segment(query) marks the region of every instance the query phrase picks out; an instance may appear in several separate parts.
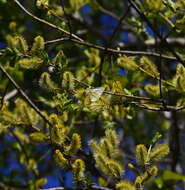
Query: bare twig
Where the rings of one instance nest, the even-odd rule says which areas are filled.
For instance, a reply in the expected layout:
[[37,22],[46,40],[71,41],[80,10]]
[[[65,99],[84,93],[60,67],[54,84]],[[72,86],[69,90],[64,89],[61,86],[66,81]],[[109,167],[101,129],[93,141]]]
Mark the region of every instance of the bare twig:
[[[19,145],[21,149],[23,154],[24,154],[26,161],[27,167],[29,164],[29,159],[30,159],[26,149],[24,145],[20,139],[17,135],[13,130],[9,129],[9,131],[16,140]],[[36,179],[38,175],[36,171],[33,169],[31,169],[31,170],[34,175],[35,179]]]
[[[0,65],[0,69],[3,73],[8,79],[17,90],[20,94],[26,101],[36,112],[42,119],[43,117],[43,120],[51,126],[51,124],[49,120],[45,117],[39,109],[31,100],[25,93],[21,88],[13,79],[7,72],[1,64]],[[33,128],[37,131],[40,131],[40,129],[34,126],[31,127]]]
[[[114,93],[110,91],[105,91],[102,93],[111,95],[116,96],[120,96],[128,98],[137,99],[137,100],[152,101],[159,102],[162,100],[154,100],[150,98],[146,97],[138,96],[131,95],[127,95],[122,93]],[[88,84],[84,82],[74,78],[75,81],[79,83],[80,83],[88,88],[92,89],[95,87],[88,85],[90,84]]]
[[68,35],[68,36],[72,36],[71,37],[80,41],[82,41],[84,40],[80,38],[76,35],[75,34],[71,34],[71,33],[65,30],[60,27],[49,22],[34,15],[25,8],[18,0],[14,0],[15,3],[27,14],[36,20],[49,26],[60,31],[61,32]]
[[[87,47],[94,48],[112,53],[120,53],[130,55],[144,55],[149,56],[160,57],[160,54],[152,52],[133,51],[120,50],[108,48],[107,49],[104,47],[92,44],[92,43],[85,42],[85,41],[74,34],[71,34],[71,35],[73,38],[72,39],[68,38],[63,38],[50,41],[46,42],[46,44],[51,43],[66,41],[72,41],[72,42],[87,46]],[[22,10],[33,18],[47,25],[64,33],[70,36],[70,32],[66,31],[63,29],[49,22],[34,15],[26,9],[25,8],[18,0],[14,0],[19,6]],[[179,56],[177,55],[175,55],[175,57],[165,55],[161,55],[161,58],[173,61],[175,61],[179,60]],[[180,61],[183,62],[185,61],[185,59],[180,58]]]
[[[158,54],[160,53],[151,52],[141,51],[133,51],[123,50],[108,48],[107,49],[104,47],[87,42],[83,41],[84,42],[80,41],[79,41],[75,39],[65,38],[58,38],[60,39],[49,40],[51,41],[46,41],[45,44],[57,43],[62,42],[66,42],[71,41],[78,44],[91,48],[100,49],[98,50],[104,51],[111,52],[109,53],[116,54],[123,54],[133,56],[139,55],[144,56],[148,56],[159,57],[161,56],[161,58],[171,61],[177,61],[177,58],[172,56],[162,55]],[[182,60],[185,61],[185,59]]]
[[128,0],[130,4],[140,16],[148,25],[153,31],[156,35],[161,41],[162,42],[163,42],[171,53],[175,56],[177,60],[183,64],[184,64],[185,61],[180,57],[168,43],[166,39],[163,39],[163,38],[157,30],[152,24],[149,20],[145,15],[145,14],[140,11],[140,10],[134,2],[133,0]]
[[102,80],[102,76],[103,64],[105,59],[108,52],[107,50],[111,45],[116,34],[117,34],[119,27],[121,24],[123,20],[124,20],[128,13],[130,8],[130,6],[129,6],[126,11],[123,15],[119,20],[119,21],[114,30],[109,40],[106,44],[104,53],[102,57],[101,56],[101,61],[99,67],[99,85],[101,85]]
[[[83,190],[83,188],[74,188],[76,189],[71,188],[57,187],[53,187],[55,188],[41,189],[39,190]],[[91,190],[114,190],[114,189],[106,187],[99,186],[95,185],[92,186],[88,189]]]

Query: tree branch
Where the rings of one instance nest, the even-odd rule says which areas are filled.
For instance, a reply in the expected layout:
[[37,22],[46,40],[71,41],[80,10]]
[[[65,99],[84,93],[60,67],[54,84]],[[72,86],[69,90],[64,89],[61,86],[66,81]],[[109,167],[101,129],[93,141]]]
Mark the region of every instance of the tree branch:
[[[55,188],[41,189],[38,190],[85,190],[82,188],[71,188],[57,187],[53,187]],[[95,185],[91,186],[88,190],[114,190],[114,189],[106,187],[99,186]]]
[[49,26],[60,31],[61,32],[68,35],[68,36],[72,36],[71,37],[80,41],[83,41],[83,39],[79,38],[77,35],[73,34],[72,34],[69,32],[65,30],[60,27],[49,22],[34,15],[25,8],[18,0],[14,0],[14,1],[23,11],[36,20]]
[[[21,88],[13,79],[7,72],[1,64],[0,65],[0,69],[7,78],[17,90],[23,98],[36,112],[43,120],[51,126],[51,123],[49,121],[42,113],[39,109],[31,100],[25,93]],[[40,131],[40,129],[34,126],[32,126],[33,129],[37,131]]]
[[162,37],[155,27],[152,24],[149,20],[145,15],[145,14],[140,11],[140,10],[134,2],[133,0],[128,0],[130,4],[140,16],[142,19],[143,17],[143,19],[153,31],[156,35],[161,41],[162,42],[165,44],[168,49],[176,58],[176,59],[184,65],[184,61],[185,62],[173,49],[168,43],[166,39]]
[[[83,41],[84,42],[80,41],[79,41],[75,39],[65,38],[58,38],[60,39],[56,39],[48,41],[45,42],[46,46],[48,44],[54,43],[65,42],[73,41],[72,42],[91,48],[93,48],[98,49],[102,51],[106,51],[113,54],[123,54],[133,56],[139,55],[142,56],[146,56],[159,57],[161,56],[161,58],[171,61],[177,61],[177,58],[172,56],[162,55],[158,54],[160,53],[151,52],[141,51],[132,51],[116,49],[108,48],[106,49],[105,47],[97,45],[87,42]],[[185,61],[185,59],[182,60]]]

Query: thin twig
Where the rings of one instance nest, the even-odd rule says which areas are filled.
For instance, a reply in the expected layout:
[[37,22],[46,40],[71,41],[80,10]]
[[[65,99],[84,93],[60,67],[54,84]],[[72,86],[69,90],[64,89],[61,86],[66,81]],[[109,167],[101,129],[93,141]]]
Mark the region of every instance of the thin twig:
[[140,16],[140,17],[144,18],[143,19],[153,31],[156,35],[161,41],[162,42],[163,42],[171,53],[175,56],[177,60],[183,64],[184,64],[185,61],[178,55],[168,43],[166,39],[163,39],[163,38],[157,30],[152,24],[149,20],[145,15],[144,13],[140,11],[140,10],[134,2],[133,0],[128,0],[131,5]]
[[[144,104],[138,104],[134,103],[134,105],[140,108],[145,109],[151,111],[160,111],[158,112],[163,111],[171,112],[176,111],[180,111],[184,109],[185,109],[185,105],[181,106],[175,106],[177,107],[173,106],[165,105],[165,107],[161,107],[157,108],[151,107]],[[130,103],[129,101],[128,103]]]
[[[49,120],[45,117],[39,109],[31,100],[25,93],[21,88],[14,80],[7,72],[1,64],[0,65],[0,69],[3,73],[8,79],[16,89],[17,89],[20,94],[26,101],[36,112],[42,119],[43,117],[43,120],[51,126],[51,124]],[[40,129],[34,126],[31,127],[33,128],[37,131],[40,131]]]
[[[76,189],[71,188],[57,187],[53,187],[55,188],[41,189],[39,190],[83,190],[83,188],[74,188]],[[113,190],[113,189],[106,187],[99,186],[95,185],[91,186],[88,190]]]
[[[160,53],[151,52],[141,51],[135,51],[121,50],[117,49],[107,48],[107,50],[106,51],[105,47],[97,45],[87,42],[83,41],[84,42],[80,41],[79,41],[75,39],[65,38],[58,38],[60,39],[56,39],[48,41],[45,42],[46,46],[48,44],[54,43],[65,42],[71,41],[78,44],[91,48],[100,49],[98,50],[104,51],[111,52],[109,53],[116,54],[121,54],[133,56],[139,55],[142,56],[148,56],[159,57],[161,56],[161,58],[171,61],[177,61],[177,58],[172,56],[162,55],[158,54]],[[185,59],[182,60],[185,61]]]
[[[26,149],[24,145],[20,139],[17,135],[13,130],[9,129],[9,131],[16,140],[20,146],[21,149],[23,154],[25,155],[26,162],[27,166],[29,165],[29,161],[30,159]],[[32,173],[34,174],[34,178],[36,179],[38,175],[36,171],[33,169],[31,169]]]
[[[116,93],[109,91],[103,91],[104,94],[107,94],[115,96],[119,96],[129,98],[141,100],[160,102],[162,101],[160,100],[154,100],[150,98],[141,96],[128,95],[121,93]],[[75,81],[85,86],[90,89],[96,88],[92,86],[91,86],[88,84],[75,78],[74,79]]]
[[60,27],[49,22],[34,15],[25,8],[18,0],[14,0],[15,2],[23,11],[36,20],[49,26],[60,31],[61,32],[68,35],[69,36],[74,37],[72,38],[76,39],[80,41],[83,41],[83,39],[79,38],[77,35],[73,34],[72,34],[69,32],[65,30]]
[[101,86],[102,80],[102,76],[103,64],[105,59],[108,52],[107,50],[111,45],[115,36],[116,35],[121,24],[123,20],[124,20],[128,13],[130,8],[130,6],[129,6],[126,11],[120,19],[113,32],[109,40],[106,44],[104,54],[102,56],[101,61],[99,67],[99,86]]
[[10,82],[9,84],[9,82],[8,80],[8,84],[7,84],[3,93],[3,97],[2,95],[0,102],[1,102],[0,105],[1,103],[0,107],[0,111],[2,109],[4,102],[7,90],[8,90]]

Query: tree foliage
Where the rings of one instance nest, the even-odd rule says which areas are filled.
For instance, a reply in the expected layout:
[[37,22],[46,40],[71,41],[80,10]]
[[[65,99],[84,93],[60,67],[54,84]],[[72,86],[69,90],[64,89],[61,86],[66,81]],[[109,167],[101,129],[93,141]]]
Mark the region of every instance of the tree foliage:
[[[26,1],[10,0],[0,0],[0,19],[1,23],[0,40],[0,134],[1,149],[0,168],[0,187],[5,190],[28,189],[44,189],[51,187],[60,189],[135,190],[155,190],[159,189],[166,190],[184,189],[185,169],[183,164],[185,148],[184,140],[185,78],[185,52],[184,48],[185,40],[185,0],[129,0],[125,1],[85,0],[34,0]],[[59,188],[52,184],[57,181]],[[52,175],[54,182],[48,181]],[[69,178],[70,173],[73,177]]]

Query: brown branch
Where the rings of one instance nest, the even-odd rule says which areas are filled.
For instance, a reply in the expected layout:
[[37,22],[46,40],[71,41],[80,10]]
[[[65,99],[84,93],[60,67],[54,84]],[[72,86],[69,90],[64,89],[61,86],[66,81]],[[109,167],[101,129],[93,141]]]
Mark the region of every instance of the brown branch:
[[[149,56],[160,57],[160,54],[152,52],[133,51],[120,50],[108,48],[107,49],[104,47],[93,44],[85,41],[74,34],[71,34],[71,36],[74,38],[62,38],[46,42],[46,44],[59,42],[66,41],[71,41],[75,43],[77,43],[91,48],[95,48],[104,51],[106,50],[107,52],[119,54],[134,55],[142,55]],[[70,36],[70,33],[55,25],[45,20],[39,18],[31,13],[26,9],[22,6],[18,0],[14,0],[19,6],[22,10],[33,18],[40,22],[45,24],[66,34],[69,36]],[[176,56],[174,57],[165,55],[161,55],[161,58],[173,61],[176,61],[180,59]],[[181,59],[181,62],[184,62],[185,60],[185,59]]]
[[[160,53],[151,52],[141,51],[133,51],[123,50],[108,48],[106,49],[105,47],[97,45],[87,42],[83,41],[84,42],[80,41],[79,41],[75,39],[65,38],[58,38],[60,39],[56,39],[48,41],[45,42],[46,46],[48,44],[54,43],[65,42],[71,41],[78,44],[91,48],[100,49],[98,50],[104,51],[111,52],[109,53],[116,54],[123,54],[133,56],[139,55],[142,56],[148,56],[159,57],[161,56],[161,58],[171,61],[177,61],[177,58],[172,56],[162,55],[158,54]],[[185,61],[185,59],[182,60]]]
[[[84,188],[71,188],[57,187],[53,187],[55,188],[41,189],[38,190],[84,190]],[[99,186],[95,185],[91,186],[88,190],[114,190],[114,189],[106,187]]]
[[[9,129],[9,131],[16,140],[19,145],[21,149],[23,154],[25,155],[26,161],[27,167],[29,163],[29,159],[30,159],[28,154],[26,148],[20,139],[17,135],[13,130]],[[34,175],[35,180],[38,176],[37,172],[33,169],[31,169],[31,170]]]
[[[169,43],[168,44],[175,46],[180,46],[184,47],[185,45],[185,39],[183,38],[168,38],[165,40]],[[152,38],[147,40],[144,42],[144,45],[149,46],[154,46],[155,44],[155,40]],[[137,44],[135,43],[133,43],[133,46]]]
[[178,120],[176,111],[173,111],[172,114],[172,125],[170,129],[170,141],[169,145],[170,143],[171,157],[172,158],[171,167],[172,171],[177,172],[177,168],[176,168],[180,160],[181,154],[180,148],[181,150],[180,141],[180,129],[178,125]]
[[[110,91],[105,91],[102,93],[111,95],[116,96],[120,96],[128,98],[136,99],[141,100],[151,101],[160,102],[160,100],[154,100],[150,98],[141,96],[128,95],[121,93],[114,93]],[[87,87],[88,88],[92,89],[96,87],[91,86],[88,84],[75,78],[74,79],[75,81]]]
[[[153,108],[155,107],[146,106],[145,104],[141,104],[135,103],[133,104],[137,106],[137,107],[151,111],[168,111],[166,112],[180,111],[184,109],[185,109],[185,105],[181,106],[178,106],[174,107],[176,106],[172,106],[166,105],[165,107]],[[131,101],[130,105],[132,103]]]
[[149,20],[145,15],[144,13],[140,11],[140,10],[134,2],[133,0],[128,0],[130,4],[140,16],[148,25],[153,31],[156,35],[161,41],[162,42],[163,42],[171,53],[175,56],[177,60],[183,64],[185,63],[185,62],[174,50],[168,43],[166,39],[162,37],[155,27],[152,24]]
[[[31,100],[25,93],[21,88],[14,80],[7,72],[1,64],[0,65],[0,69],[7,78],[17,90],[23,98],[30,106],[31,107],[35,110],[38,115],[47,123],[51,126],[51,124],[49,120],[45,117],[39,109]],[[40,131],[40,129],[34,126],[32,126],[33,129],[37,131]]]
[[75,22],[77,23],[75,24],[78,24],[84,27],[91,33],[99,38],[100,38],[105,41],[107,42],[108,40],[108,38],[104,35],[99,32],[93,25],[89,23],[84,20],[81,20],[70,14],[68,14],[68,18],[69,17]]
[[49,26],[60,31],[61,32],[68,35],[68,36],[72,36],[71,37],[80,41],[82,41],[84,40],[80,38],[76,35],[75,34],[71,34],[71,33],[65,30],[60,27],[49,22],[34,15],[25,8],[18,0],[14,0],[15,3],[27,14],[36,20]]
[[102,57],[101,56],[101,61],[99,67],[99,86],[101,85],[102,81],[102,74],[104,61],[108,52],[107,49],[112,45],[113,41],[114,38],[117,33],[119,28],[122,23],[122,22],[125,18],[127,15],[129,11],[130,7],[129,6],[125,12],[122,17],[120,17],[119,21],[115,28],[114,29],[114,30],[110,38],[106,44],[104,53]]

